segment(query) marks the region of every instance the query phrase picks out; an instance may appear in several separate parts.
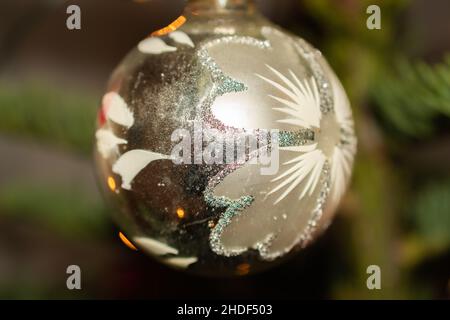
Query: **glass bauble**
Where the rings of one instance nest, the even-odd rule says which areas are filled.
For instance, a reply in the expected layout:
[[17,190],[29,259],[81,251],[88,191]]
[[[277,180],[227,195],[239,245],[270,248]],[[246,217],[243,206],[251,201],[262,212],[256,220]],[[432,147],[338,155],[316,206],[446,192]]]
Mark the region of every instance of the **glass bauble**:
[[263,270],[275,265],[307,245],[330,224],[337,206],[346,189],[351,174],[356,145],[350,104],[341,84],[320,53],[304,40],[286,32],[265,19],[246,1],[216,1],[198,0],[191,2],[176,26],[171,26],[143,40],[127,56],[113,74],[99,114],[96,155],[101,182],[114,209],[114,218],[134,245],[169,266],[202,275],[241,275]]

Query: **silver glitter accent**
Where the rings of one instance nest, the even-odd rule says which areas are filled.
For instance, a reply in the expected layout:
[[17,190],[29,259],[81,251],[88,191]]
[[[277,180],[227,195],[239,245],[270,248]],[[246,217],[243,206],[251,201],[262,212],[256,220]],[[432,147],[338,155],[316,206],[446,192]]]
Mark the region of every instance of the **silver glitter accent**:
[[243,44],[255,46],[261,49],[266,49],[270,48],[270,44],[267,40],[265,41],[246,36],[227,36],[223,37],[219,37],[211,40],[207,40],[200,43],[198,52],[197,53],[200,63],[211,75],[213,82],[213,87],[208,96],[198,107],[199,108],[198,117],[212,127],[224,132],[231,132],[236,133],[238,129],[232,127],[226,126],[220,121],[215,118],[211,109],[214,102],[217,97],[230,93],[242,92],[248,90],[246,85],[226,75],[209,54],[208,49],[221,44]]
[[[233,200],[227,197],[222,196],[220,197],[214,196],[213,191],[214,187],[220,183],[226,175],[241,167],[237,165],[233,165],[228,167],[212,178],[204,192],[204,197],[207,204],[213,208],[221,209],[222,208],[226,208],[225,212],[220,217],[216,225],[212,230],[210,234],[210,245],[212,250],[217,254],[229,257],[239,255],[248,249],[248,248],[232,250],[226,250],[221,242],[221,237],[224,230],[231,222],[231,219],[237,215],[241,214],[244,209],[249,206],[254,201],[254,197],[246,194],[237,200]],[[262,243],[260,247],[263,247]]]
[[286,147],[293,146],[304,145],[310,142],[314,141],[315,134],[313,130],[307,129],[303,129],[294,132],[290,131],[281,131],[279,134],[279,147]]
[[[210,244],[211,248],[216,254],[228,257],[239,255],[248,250],[248,248],[229,250],[225,249],[221,241],[221,237],[224,230],[231,222],[232,218],[243,213],[243,210],[251,205],[255,197],[247,195],[243,196],[237,200],[233,200],[227,197],[222,196],[218,197],[213,194],[214,187],[218,185],[222,180],[226,176],[240,167],[241,166],[230,166],[211,179],[209,184],[204,192],[206,203],[210,206],[217,209],[226,208],[225,212],[221,216],[217,224],[215,225],[210,234]],[[261,256],[265,260],[272,260],[272,257],[268,253],[268,249],[275,238],[275,234],[269,234],[264,240],[255,244],[252,249],[258,250]]]
[[268,249],[272,244],[275,239],[276,238],[274,234],[270,233],[266,238],[266,239],[261,242],[257,243],[253,248],[253,249],[258,250],[262,258],[266,260],[271,260],[270,257],[270,255],[268,253]]
[[330,166],[328,160],[324,166],[321,181],[323,187],[317,200],[317,204],[311,215],[311,217],[306,228],[302,233],[299,238],[300,247],[305,248],[312,240],[312,235],[316,230],[321,218],[323,214],[323,209],[328,198],[331,188],[331,181]]
[[[269,41],[263,41],[250,37],[226,36],[207,41],[200,44],[198,54],[199,59],[202,65],[210,72],[214,85],[207,99],[199,105],[200,110],[199,114],[206,124],[219,130],[226,135],[240,133],[241,129],[234,128],[226,126],[214,117],[211,108],[213,103],[216,98],[227,93],[238,92],[242,92],[249,89],[244,84],[237,81],[224,74],[221,69],[209,54],[208,49],[216,45],[231,43],[253,45],[265,50],[271,47]],[[207,204],[213,208],[218,209],[226,208],[224,213],[221,214],[217,223],[213,228],[210,234],[210,248],[217,254],[225,256],[235,256],[240,254],[247,250],[247,248],[240,250],[226,250],[221,242],[221,237],[224,230],[230,223],[232,218],[239,214],[254,201],[254,197],[250,195],[244,195],[240,199],[234,200],[224,197],[218,197],[214,196],[213,191],[214,187],[220,183],[226,175],[241,167],[236,164],[227,167],[210,180],[208,186],[204,192],[204,198]],[[264,252],[272,240],[272,238],[259,243],[254,247],[261,252]]]

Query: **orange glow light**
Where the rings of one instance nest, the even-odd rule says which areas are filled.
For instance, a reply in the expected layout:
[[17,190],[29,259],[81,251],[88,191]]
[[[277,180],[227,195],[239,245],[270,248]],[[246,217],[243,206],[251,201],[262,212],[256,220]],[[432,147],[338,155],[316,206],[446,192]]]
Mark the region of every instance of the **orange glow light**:
[[185,212],[183,208],[178,208],[176,211],[178,217],[181,219],[185,217]]
[[244,263],[239,265],[238,264],[236,271],[237,275],[243,276],[248,274],[250,271],[250,264],[246,263]]
[[109,186],[110,190],[114,192],[116,189],[116,183],[113,177],[109,176],[107,180],[108,188]]
[[163,36],[176,30],[182,26],[186,21],[186,18],[183,16],[181,16],[177,18],[177,19],[167,26],[163,28],[152,33],[151,36]]
[[138,250],[126,236],[121,232],[119,232],[119,237],[125,245],[129,248],[134,251],[138,251]]

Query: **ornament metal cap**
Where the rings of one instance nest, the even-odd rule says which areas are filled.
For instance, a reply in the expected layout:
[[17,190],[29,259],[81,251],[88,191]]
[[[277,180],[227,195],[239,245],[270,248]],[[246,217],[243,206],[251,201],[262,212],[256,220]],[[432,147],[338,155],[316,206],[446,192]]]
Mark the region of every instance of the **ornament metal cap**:
[[192,10],[196,12],[201,11],[218,11],[222,12],[231,11],[247,11],[253,9],[253,0],[189,0],[187,5],[187,9],[192,11]]

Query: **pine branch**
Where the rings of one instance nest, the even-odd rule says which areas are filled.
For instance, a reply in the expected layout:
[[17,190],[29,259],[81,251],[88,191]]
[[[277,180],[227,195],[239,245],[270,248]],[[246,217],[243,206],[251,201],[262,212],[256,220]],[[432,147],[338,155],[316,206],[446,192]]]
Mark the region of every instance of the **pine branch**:
[[419,192],[413,206],[412,212],[413,212],[412,218],[417,231],[424,240],[431,245],[434,245],[440,247],[450,247],[450,181],[446,181],[432,184],[423,188]]
[[41,226],[45,226],[62,235],[70,237],[77,237],[79,236],[90,237],[105,231],[105,220],[107,217],[106,210],[101,200],[97,197],[87,193],[77,185],[55,185],[51,184],[45,185],[27,182],[14,182],[14,183],[0,189],[0,218],[11,217],[30,220]]
[[394,73],[390,72],[385,73],[377,80],[371,93],[382,119],[400,133],[412,137],[423,137],[431,135],[435,130],[435,125],[434,121],[439,117],[450,117],[450,54],[444,62],[435,66],[431,66],[421,62],[414,64],[401,60],[398,64]]
[[62,89],[57,89],[40,85],[24,85],[20,87],[13,87],[0,83],[0,133],[5,133],[30,137],[72,149],[87,154],[91,152],[96,117],[97,101],[93,98],[66,92]]

